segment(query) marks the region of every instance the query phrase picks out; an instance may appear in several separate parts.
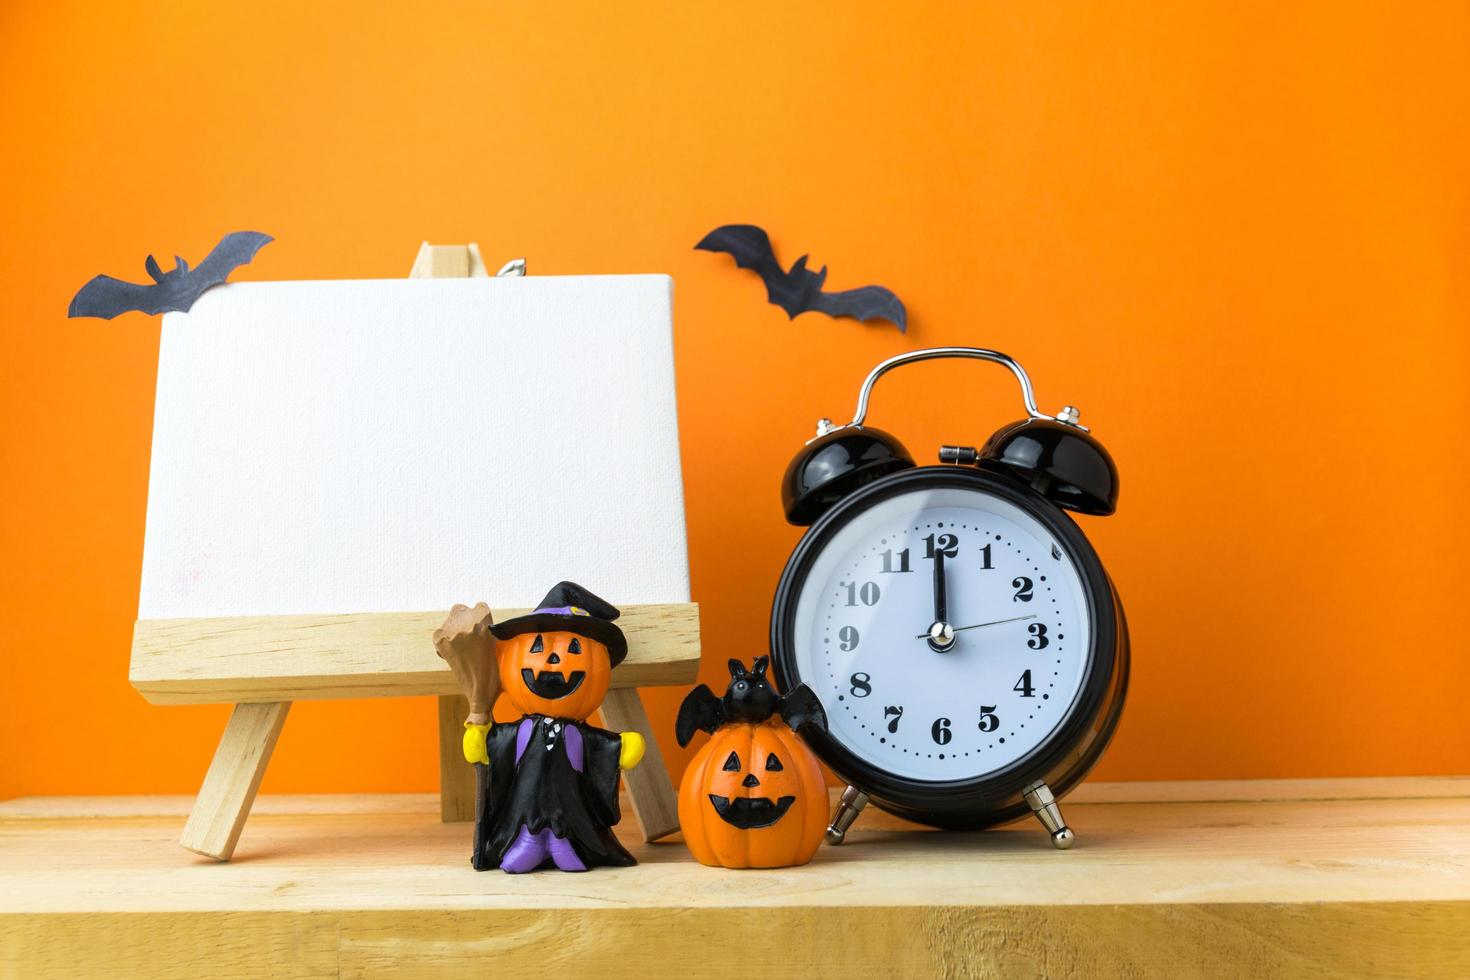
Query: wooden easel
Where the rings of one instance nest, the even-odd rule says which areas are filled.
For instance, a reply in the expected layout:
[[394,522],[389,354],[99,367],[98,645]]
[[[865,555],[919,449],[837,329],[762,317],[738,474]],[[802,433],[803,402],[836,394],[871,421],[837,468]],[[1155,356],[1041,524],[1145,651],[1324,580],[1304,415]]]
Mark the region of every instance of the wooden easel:
[[[428,612],[158,620],[139,620],[135,625],[130,668],[130,683],[153,704],[231,703],[236,704],[180,838],[182,847],[220,861],[230,860],[293,700],[437,694],[442,819],[447,822],[473,819],[474,772],[461,756],[462,723],[469,709],[448,668],[434,651],[430,637],[448,610]],[[629,642],[629,655],[616,671],[600,712],[604,728],[641,732],[648,746],[642,764],[624,774],[630,800],[645,840],[654,840],[678,829],[676,794],[637,690],[639,686],[692,684],[699,667],[699,619],[697,603],[627,606],[619,622]],[[423,243],[410,277],[481,277],[489,275],[476,245],[436,246]],[[530,610],[495,608],[497,622]]]

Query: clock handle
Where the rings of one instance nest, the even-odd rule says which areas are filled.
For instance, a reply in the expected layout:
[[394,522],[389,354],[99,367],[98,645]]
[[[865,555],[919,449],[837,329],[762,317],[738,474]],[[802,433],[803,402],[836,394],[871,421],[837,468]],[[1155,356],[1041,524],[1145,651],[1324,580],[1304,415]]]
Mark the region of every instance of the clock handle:
[[1078,414],[1075,408],[1068,406],[1055,416],[1041,412],[1037,407],[1030,379],[1019,363],[1007,355],[993,350],[969,347],[935,347],[908,352],[888,358],[874,368],[862,385],[853,419],[842,428],[861,427],[866,419],[871,392],[878,379],[888,371],[903,364],[943,358],[970,358],[993,362],[1008,368],[1020,384],[1027,413],[1030,418],[1059,421],[1083,431],[1088,430],[1077,422]]

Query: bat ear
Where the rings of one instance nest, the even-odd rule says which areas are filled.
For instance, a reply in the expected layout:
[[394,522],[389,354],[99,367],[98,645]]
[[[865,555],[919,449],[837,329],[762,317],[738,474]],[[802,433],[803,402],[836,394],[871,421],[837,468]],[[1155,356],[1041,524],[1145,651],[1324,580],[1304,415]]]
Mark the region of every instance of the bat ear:
[[732,678],[737,678],[746,675],[746,669],[741,661],[733,658],[727,660],[727,666]]
[[1008,472],[1029,484],[1038,493],[1060,507],[1088,515],[1109,516],[1116,510],[1119,483],[1116,465],[1107,450],[1088,432],[1075,425],[1051,419],[1026,418],[1005,426],[992,435],[979,453],[980,462],[988,467]]
[[752,674],[764,676],[766,672],[769,661],[769,656],[762,656],[756,658],[753,662],[751,670]]
[[188,264],[180,256],[176,255],[175,260],[176,264],[175,271],[185,273],[189,271]]
[[155,258],[150,254],[145,261],[145,268],[149,275],[157,282],[162,280],[163,274]]
[[863,426],[827,429],[802,448],[787,467],[781,486],[782,502],[788,522],[798,526],[810,526],[831,507],[850,493],[880,477],[916,465],[906,449],[894,436],[876,428]]

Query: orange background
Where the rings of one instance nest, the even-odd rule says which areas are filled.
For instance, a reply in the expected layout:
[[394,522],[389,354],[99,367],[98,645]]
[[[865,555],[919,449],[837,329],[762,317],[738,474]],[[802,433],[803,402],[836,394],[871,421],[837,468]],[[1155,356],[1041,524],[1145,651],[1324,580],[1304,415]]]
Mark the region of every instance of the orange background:
[[[1470,482],[1470,394],[1470,14],[1464,5],[1221,4],[731,5],[254,3],[140,6],[8,1],[0,6],[0,173],[3,483],[0,487],[0,794],[192,792],[201,778],[227,709],[149,707],[125,680],[143,534],[158,321],[134,314],[111,322],[63,318],[71,293],[98,270],[139,279],[146,253],[199,260],[225,231],[255,227],[277,236],[239,280],[406,276],[419,241],[480,242],[490,265],[524,254],[534,274],[665,271],[675,276],[678,379],[694,593],[704,606],[706,680],[717,681],[725,658],[763,653],[771,590],[798,533],[780,518],[777,478],[820,414],[846,418],[863,374],[882,357],[917,346],[966,342],[1013,352],[1032,373],[1044,408],[1072,401],[1119,461],[1124,487],[1117,516],[1083,521],[1129,604],[1135,681],[1120,734],[1097,775],[1117,779],[1455,773],[1470,770],[1467,527],[1460,500]],[[429,789],[436,785],[433,703],[417,700],[298,704],[266,780],[267,791]],[[909,303],[911,332],[809,316],[789,324],[749,274],[690,246],[711,227],[736,220],[765,224],[787,263],[808,250],[836,289],[881,281]],[[926,458],[941,441],[975,443],[1020,412],[1014,385],[998,368],[959,363],[911,368],[879,387],[872,418]],[[681,691],[653,694],[663,736]]]

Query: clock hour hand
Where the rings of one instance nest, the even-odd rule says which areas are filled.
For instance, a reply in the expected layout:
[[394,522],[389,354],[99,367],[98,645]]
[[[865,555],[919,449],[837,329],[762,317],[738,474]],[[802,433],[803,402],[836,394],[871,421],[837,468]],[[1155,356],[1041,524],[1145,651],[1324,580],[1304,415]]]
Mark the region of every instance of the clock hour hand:
[[922,636],[927,639],[929,647],[936,652],[946,652],[953,647],[955,640],[954,632],[947,622],[947,596],[944,563],[945,554],[943,550],[936,548],[933,560],[933,597],[934,619],[927,633]]
[[944,568],[944,551],[936,550],[933,567],[934,609],[934,622],[939,623],[947,623],[947,603],[946,582]]
[[[1037,618],[1035,613],[1027,615],[998,620],[989,622],[958,627],[950,627],[950,632],[956,632],[1020,621],[1030,620]],[[931,633],[925,633],[919,634],[914,638],[931,639]]]

